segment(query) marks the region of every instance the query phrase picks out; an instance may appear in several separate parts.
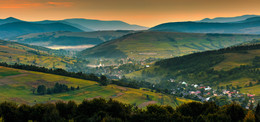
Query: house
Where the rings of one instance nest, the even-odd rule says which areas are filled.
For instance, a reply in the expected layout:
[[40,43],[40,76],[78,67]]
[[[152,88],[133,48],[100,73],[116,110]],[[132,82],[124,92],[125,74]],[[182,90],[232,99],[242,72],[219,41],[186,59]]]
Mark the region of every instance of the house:
[[210,100],[210,97],[209,97],[204,100],[208,101]]
[[200,91],[196,91],[196,94],[200,94],[202,92]]
[[196,92],[192,91],[190,91],[190,94],[196,94]]
[[203,88],[207,91],[208,91],[212,89],[211,87],[210,89],[209,85],[207,88]]
[[175,82],[175,80],[174,79],[170,79],[170,82]]
[[183,85],[187,85],[187,83],[183,81],[182,83]]

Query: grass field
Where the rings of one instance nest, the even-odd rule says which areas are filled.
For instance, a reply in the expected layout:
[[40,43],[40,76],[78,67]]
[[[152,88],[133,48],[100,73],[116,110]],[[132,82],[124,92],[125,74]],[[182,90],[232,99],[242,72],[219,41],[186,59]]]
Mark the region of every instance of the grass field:
[[31,64],[48,68],[53,68],[53,67],[57,68],[61,68],[66,69],[66,65],[68,64],[72,64],[77,61],[76,60],[66,57],[62,57],[48,54],[48,50],[44,48],[42,49],[36,49],[32,47],[25,45],[17,43],[5,41],[1,41],[0,39],[0,62],[6,62],[10,64],[17,63],[26,64],[31,65]]
[[[111,98],[122,102],[136,105],[140,107],[144,107],[151,103],[161,104],[175,106],[185,102],[189,102],[190,100],[179,98],[174,98],[170,96],[159,93],[151,92],[150,90],[142,89],[137,89],[122,87],[114,85],[103,86],[99,86],[97,82],[79,79],[61,76],[43,73],[15,69],[3,67],[0,67],[0,75],[1,73],[0,82],[0,102],[7,101],[13,101],[19,103],[23,103],[32,105],[36,103],[53,102],[60,100],[66,101],[73,100],[78,103],[85,99],[91,99],[101,97],[108,99]],[[49,95],[34,95],[31,90],[33,87],[37,87],[39,85],[45,85],[48,87],[53,87],[56,82],[62,83],[67,85],[76,87],[79,86],[80,90],[65,92],[67,93],[61,93]],[[149,98],[148,100],[147,95]]]
[[256,50],[250,50],[245,53],[226,53],[224,54],[225,58],[226,59],[217,65],[213,67],[216,70],[229,70],[233,68],[237,67],[241,65],[248,65],[252,64],[252,60],[256,57],[254,56],[260,56],[260,50],[258,49]]

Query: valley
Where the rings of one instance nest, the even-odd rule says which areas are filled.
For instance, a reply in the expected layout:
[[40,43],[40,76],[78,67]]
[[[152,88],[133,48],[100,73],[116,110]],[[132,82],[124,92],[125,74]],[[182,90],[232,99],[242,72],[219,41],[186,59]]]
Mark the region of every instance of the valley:
[[237,0],[220,1],[200,0],[166,0],[162,1],[150,0],[133,0],[129,1],[121,0],[35,0],[0,0],[0,122],[260,122],[260,12],[259,7],[260,1],[254,0],[249,1]]

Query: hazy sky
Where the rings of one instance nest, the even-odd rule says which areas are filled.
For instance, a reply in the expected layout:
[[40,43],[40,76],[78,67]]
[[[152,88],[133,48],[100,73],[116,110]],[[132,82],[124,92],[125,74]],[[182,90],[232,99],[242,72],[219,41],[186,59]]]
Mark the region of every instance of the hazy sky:
[[49,19],[54,20],[68,18],[85,18],[89,19],[112,20],[121,20],[127,22],[131,24],[137,24],[151,27],[161,23],[178,21],[199,20],[207,17],[211,18],[216,17],[236,16],[246,14],[256,14],[260,15],[260,0],[0,0],[0,18],[4,18],[12,16],[24,20],[32,20],[32,21]]

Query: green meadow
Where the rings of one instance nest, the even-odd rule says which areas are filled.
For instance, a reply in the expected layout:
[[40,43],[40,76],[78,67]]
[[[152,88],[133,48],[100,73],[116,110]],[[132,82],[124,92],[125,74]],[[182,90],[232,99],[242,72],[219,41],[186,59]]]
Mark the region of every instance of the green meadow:
[[[97,82],[56,75],[36,72],[3,67],[0,67],[0,102],[7,101],[11,101],[19,103],[29,104],[32,105],[37,103],[54,102],[59,100],[66,101],[72,100],[78,103],[82,102],[82,100],[87,99],[99,98],[100,97],[107,99],[111,98],[122,102],[132,104],[140,107],[144,107],[150,104],[170,105],[175,107],[180,104],[186,102],[191,101],[186,99],[180,98],[176,98],[172,96],[166,95],[159,93],[152,92],[151,90],[140,88],[142,89],[136,89],[118,86],[116,85],[100,86]],[[49,87],[53,87],[56,82],[76,87],[79,86],[80,90],[71,91],[67,92],[48,95],[36,95],[32,93],[32,88],[36,88],[39,85],[44,85],[48,88]]]

